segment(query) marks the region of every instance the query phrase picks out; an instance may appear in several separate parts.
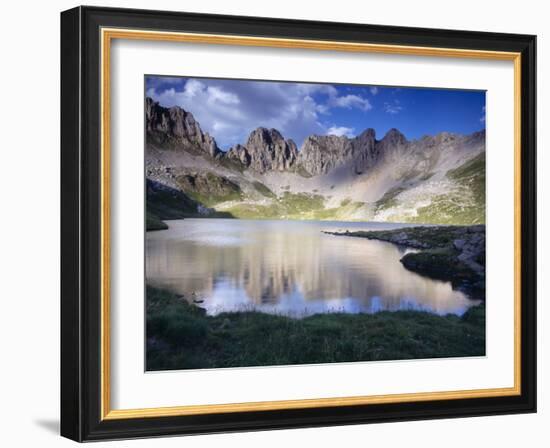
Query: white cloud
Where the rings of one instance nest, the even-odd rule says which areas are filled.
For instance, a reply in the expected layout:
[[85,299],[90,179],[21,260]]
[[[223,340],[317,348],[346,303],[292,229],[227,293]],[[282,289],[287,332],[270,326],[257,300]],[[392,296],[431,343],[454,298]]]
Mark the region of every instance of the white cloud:
[[330,113],[330,109],[327,105],[321,104],[317,104],[316,108],[317,112],[318,112],[322,114],[328,114]]
[[365,111],[372,109],[372,105],[370,104],[369,100],[358,95],[352,94],[342,96],[334,96],[329,99],[329,105],[335,107],[339,107],[348,109],[355,108],[361,109]]
[[399,100],[395,99],[391,102],[385,102],[384,105],[384,110],[385,112],[393,115],[397,114],[403,110],[403,108],[401,105]]
[[208,86],[207,89],[208,96],[208,100],[213,103],[234,104],[239,104],[240,102],[239,98],[234,94],[230,92],[225,91],[220,88],[213,86]]
[[350,137],[354,137],[354,133],[355,129],[353,128],[346,127],[342,126],[331,126],[327,131],[327,135],[343,136]]
[[486,106],[483,106],[482,109],[482,115],[480,119],[480,122],[484,123],[486,120]]
[[[193,97],[198,94],[205,89],[205,84],[202,82],[195,79],[191,79],[186,82],[185,86],[184,95],[188,96],[189,97]],[[174,89],[172,89],[174,94],[175,93]]]
[[372,87],[370,87],[370,92],[373,96],[377,95],[379,90],[378,91],[378,87],[374,86]]
[[254,82],[230,80],[196,79],[188,79],[182,89],[176,90],[173,86],[161,91],[155,83],[149,84],[148,95],[165,107],[177,105],[192,113],[204,131],[209,132],[216,140],[221,148],[226,149],[235,144],[245,142],[250,132],[260,126],[278,129],[285,138],[292,138],[299,146],[307,136],[314,134],[326,135],[328,126],[322,123],[319,117],[323,115],[330,115],[335,108],[357,109],[366,112],[373,107],[368,100],[357,94],[339,95],[338,89],[331,85],[307,84],[276,82]]

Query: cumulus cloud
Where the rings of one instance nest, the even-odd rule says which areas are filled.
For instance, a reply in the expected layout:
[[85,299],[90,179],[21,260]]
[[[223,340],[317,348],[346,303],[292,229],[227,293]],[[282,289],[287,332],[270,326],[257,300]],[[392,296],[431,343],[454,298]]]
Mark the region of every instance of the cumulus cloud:
[[355,108],[361,109],[365,111],[372,109],[372,105],[370,104],[369,100],[358,95],[352,94],[341,96],[336,95],[329,98],[329,105],[335,107],[339,107],[348,109]]
[[244,142],[252,130],[260,126],[277,129],[287,138],[292,138],[299,146],[307,136],[314,134],[325,135],[330,126],[323,123],[323,117],[328,116],[337,108],[354,109],[365,112],[373,108],[370,102],[360,94],[341,95],[338,89],[331,85],[274,82],[202,79],[179,79],[180,84],[165,81],[179,78],[163,78],[158,82],[153,76],[147,80],[147,95],[166,107],[177,105],[192,113],[203,129],[215,137],[221,148],[226,149],[235,144]]
[[327,131],[327,135],[343,136],[350,137],[348,138],[354,137],[355,133],[354,134],[355,129],[353,128],[342,126],[331,126]]
[[377,95],[379,90],[378,91],[378,87],[374,86],[370,88],[370,92],[373,96]]
[[403,110],[403,108],[401,105],[399,100],[395,99],[393,101],[384,103],[384,110],[385,112],[393,115],[397,114]]

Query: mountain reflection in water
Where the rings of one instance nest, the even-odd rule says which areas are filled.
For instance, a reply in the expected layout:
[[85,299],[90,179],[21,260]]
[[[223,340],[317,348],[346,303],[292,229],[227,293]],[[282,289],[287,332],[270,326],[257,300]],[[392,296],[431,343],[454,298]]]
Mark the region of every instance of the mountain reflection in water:
[[404,252],[393,244],[360,238],[342,237],[324,234],[321,230],[380,230],[407,226],[402,224],[382,223],[360,223],[313,221],[264,221],[217,219],[187,219],[168,221],[169,230],[146,232],[146,276],[148,284],[183,295],[189,300],[195,300],[212,315],[224,312],[251,310],[300,317],[324,312],[369,313],[385,310],[391,311],[407,309],[424,310],[442,315],[451,313],[461,316],[469,307],[480,303],[469,299],[463,292],[453,290],[450,283],[433,280],[406,270],[400,262]]

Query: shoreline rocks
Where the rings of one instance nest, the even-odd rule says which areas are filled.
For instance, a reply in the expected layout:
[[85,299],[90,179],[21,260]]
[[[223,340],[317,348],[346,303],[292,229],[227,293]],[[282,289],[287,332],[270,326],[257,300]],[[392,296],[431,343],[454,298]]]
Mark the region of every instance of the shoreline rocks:
[[466,293],[470,298],[485,300],[485,225],[475,225],[473,226],[449,226],[417,227],[404,228],[384,231],[324,232],[328,234],[340,236],[358,237],[388,242],[403,247],[416,249],[419,251],[406,253],[400,260],[406,269],[436,280],[450,281],[453,287]]

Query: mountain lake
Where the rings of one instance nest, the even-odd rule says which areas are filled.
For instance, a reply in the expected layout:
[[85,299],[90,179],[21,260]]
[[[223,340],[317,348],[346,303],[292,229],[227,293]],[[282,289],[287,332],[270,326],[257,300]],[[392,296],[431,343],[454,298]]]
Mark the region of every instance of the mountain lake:
[[170,229],[146,233],[146,278],[149,285],[182,295],[191,302],[205,309],[210,316],[225,312],[252,310],[298,318],[314,314],[334,312],[357,313],[374,313],[379,311],[422,310],[440,315],[453,314],[460,316],[470,307],[481,303],[470,299],[463,293],[452,288],[450,283],[431,279],[409,271],[399,261],[408,250],[390,243],[362,238],[345,238],[324,234],[323,231],[384,230],[418,225],[387,223],[312,221],[209,219],[167,220]]

